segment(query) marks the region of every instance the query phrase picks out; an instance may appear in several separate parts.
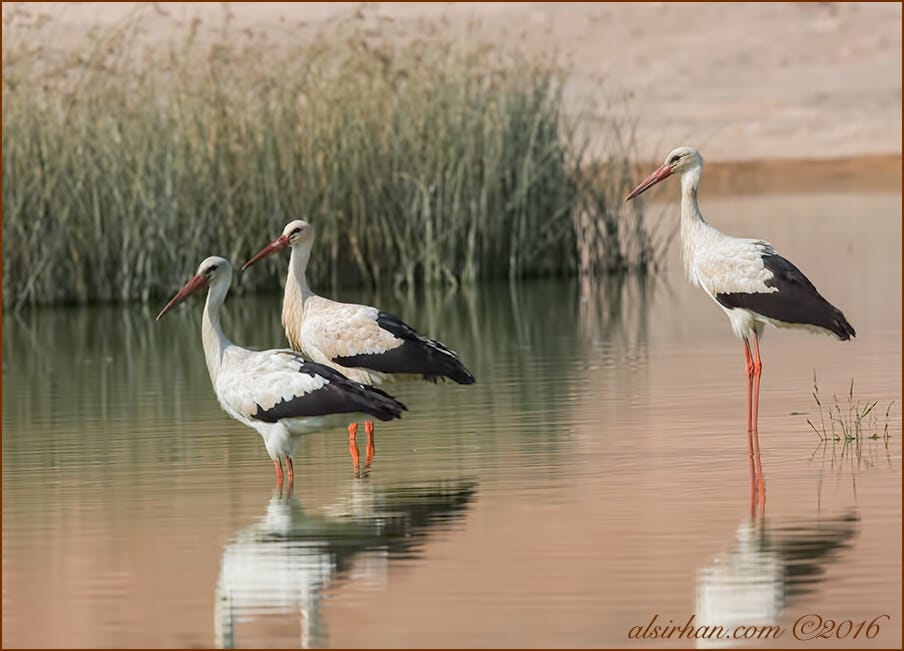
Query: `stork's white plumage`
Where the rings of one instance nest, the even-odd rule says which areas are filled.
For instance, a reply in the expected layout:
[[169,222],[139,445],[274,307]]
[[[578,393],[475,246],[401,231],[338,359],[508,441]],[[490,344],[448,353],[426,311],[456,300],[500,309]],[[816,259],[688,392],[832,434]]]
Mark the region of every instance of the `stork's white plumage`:
[[[341,421],[329,417],[340,414],[364,413],[384,421],[399,418],[405,406],[381,390],[351,380],[329,367],[307,360],[290,349],[253,351],[234,344],[224,334],[220,325],[220,309],[231,286],[232,266],[225,258],[214,256],[206,259],[199,265],[197,272],[160,312],[158,319],[197,291],[209,288],[202,321],[202,339],[209,375],[221,407],[232,417],[257,431],[263,438],[269,455],[274,462],[278,481],[282,480],[281,460],[285,460],[290,481],[294,473],[292,459],[300,435],[347,420],[340,416]],[[357,467],[357,448],[350,448]]]
[[[407,376],[419,376],[426,380],[436,381],[441,378],[449,378],[460,384],[472,384],[475,380],[454,351],[437,341],[423,336],[397,317],[371,306],[338,302],[317,295],[308,286],[306,272],[314,239],[314,228],[302,219],[287,224],[280,236],[244,264],[243,269],[290,246],[291,253],[282,309],[282,320],[290,345],[315,361],[332,367],[358,382],[374,384]],[[373,452],[373,424],[367,421],[368,453]]]
[[[703,160],[696,148],[678,147],[671,152],[664,163],[639,184],[624,200],[630,200],[673,174],[681,175],[681,216],[680,235],[683,260],[687,276],[692,284],[704,290],[728,314],[734,333],[744,341],[748,387],[748,428],[756,441],[759,383],[762,366],[759,350],[759,339],[766,325],[787,328],[798,328],[831,334],[843,341],[853,337],[855,332],[842,313],[825,299],[801,271],[788,260],[780,256],[770,244],[763,240],[733,237],[722,233],[704,220],[697,203],[697,192],[703,169]],[[750,351],[750,336],[753,335],[754,355]]]

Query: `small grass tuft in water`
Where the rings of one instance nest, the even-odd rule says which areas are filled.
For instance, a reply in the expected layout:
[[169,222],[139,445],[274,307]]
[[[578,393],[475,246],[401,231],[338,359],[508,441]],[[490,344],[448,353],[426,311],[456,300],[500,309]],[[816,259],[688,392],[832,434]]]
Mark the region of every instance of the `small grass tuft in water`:
[[816,373],[814,370],[812,396],[819,411],[819,421],[818,425],[808,418],[806,422],[822,441],[860,442],[864,440],[883,440],[887,443],[890,436],[889,429],[890,411],[895,401],[888,402],[883,418],[878,415],[877,408],[879,401],[864,401],[854,398],[854,378],[851,379],[846,399],[839,400],[836,394],[832,394],[832,404],[824,404],[820,396]]

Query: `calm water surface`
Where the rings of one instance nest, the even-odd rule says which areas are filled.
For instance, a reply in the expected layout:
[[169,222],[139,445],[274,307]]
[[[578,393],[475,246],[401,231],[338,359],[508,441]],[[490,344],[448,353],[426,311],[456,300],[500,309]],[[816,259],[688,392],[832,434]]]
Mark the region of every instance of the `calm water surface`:
[[[813,195],[710,200],[702,208],[715,224],[734,234],[766,236],[805,271],[829,299],[842,307],[859,334],[852,344],[795,332],[767,331],[759,432],[768,491],[765,510],[750,512],[742,348],[718,307],[684,282],[673,242],[666,272],[655,282],[544,282],[409,294],[344,292],[344,299],[373,301],[458,349],[479,380],[475,386],[404,384],[389,388],[412,409],[401,421],[377,426],[377,455],[368,475],[354,478],[342,430],[309,435],[298,448],[295,492],[273,490],[273,471],[259,436],[220,412],[207,377],[199,337],[200,299],[156,324],[157,306],[29,311],[3,316],[3,646],[561,646],[688,645],[687,640],[628,640],[630,628],[657,620],[725,625],[775,623],[789,628],[784,638],[755,646],[788,646],[794,621],[809,613],[857,623],[888,613],[874,639],[818,640],[809,645],[901,647],[901,198],[896,195]],[[879,401],[880,428],[890,400],[889,441],[865,441],[860,449],[821,443],[805,421],[819,418],[811,392],[814,369],[824,401],[836,392],[844,405],[852,376],[855,399]],[[257,347],[283,346],[278,295],[231,299],[224,327],[235,341]],[[673,205],[658,218],[675,222]]]

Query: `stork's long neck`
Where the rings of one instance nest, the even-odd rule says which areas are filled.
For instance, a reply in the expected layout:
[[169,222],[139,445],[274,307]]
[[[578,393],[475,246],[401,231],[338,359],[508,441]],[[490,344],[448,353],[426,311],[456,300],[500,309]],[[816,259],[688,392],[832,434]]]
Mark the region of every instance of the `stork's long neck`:
[[[301,320],[303,316],[305,301],[315,293],[308,286],[306,278],[306,271],[311,251],[311,242],[306,242],[292,247],[289,265],[289,270],[284,293],[283,310],[282,316],[284,327],[297,333],[300,328]],[[290,342],[297,348],[296,344],[290,334]]]
[[697,201],[697,192],[702,175],[702,167],[698,166],[689,170],[681,175],[681,189],[682,193],[681,208],[681,215],[682,235],[685,235],[685,229],[700,223],[706,223],[699,208]]
[[681,175],[681,212],[680,235],[683,261],[689,277],[691,277],[690,268],[694,254],[698,247],[703,245],[709,233],[714,230],[704,219],[697,202],[697,191],[702,175],[702,166],[696,166]]
[[227,279],[215,284],[210,287],[205,304],[202,322],[202,338],[206,361],[211,381],[215,383],[222,362],[223,354],[227,348],[234,344],[224,335],[220,322],[220,309],[228,292],[230,281]]

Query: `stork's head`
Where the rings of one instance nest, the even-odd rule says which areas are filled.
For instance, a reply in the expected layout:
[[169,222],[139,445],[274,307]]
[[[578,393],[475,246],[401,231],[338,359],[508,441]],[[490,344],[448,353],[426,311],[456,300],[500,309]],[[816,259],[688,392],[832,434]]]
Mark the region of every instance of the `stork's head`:
[[242,270],[246,269],[250,266],[259,261],[286,248],[305,244],[308,248],[313,241],[314,235],[314,229],[312,225],[303,220],[294,220],[286,225],[281,235],[263,249],[243,265]]
[[158,320],[173,308],[183,302],[191,295],[203,289],[210,287],[219,288],[224,287],[228,290],[232,273],[232,265],[227,259],[217,256],[212,256],[205,259],[199,266],[196,273],[185,285],[169,302],[161,311],[156,318]]
[[696,149],[686,146],[682,146],[671,151],[663,164],[642,181],[639,185],[626,196],[625,201],[632,199],[663,180],[674,174],[682,175],[687,173],[699,175],[703,165],[703,158]]

